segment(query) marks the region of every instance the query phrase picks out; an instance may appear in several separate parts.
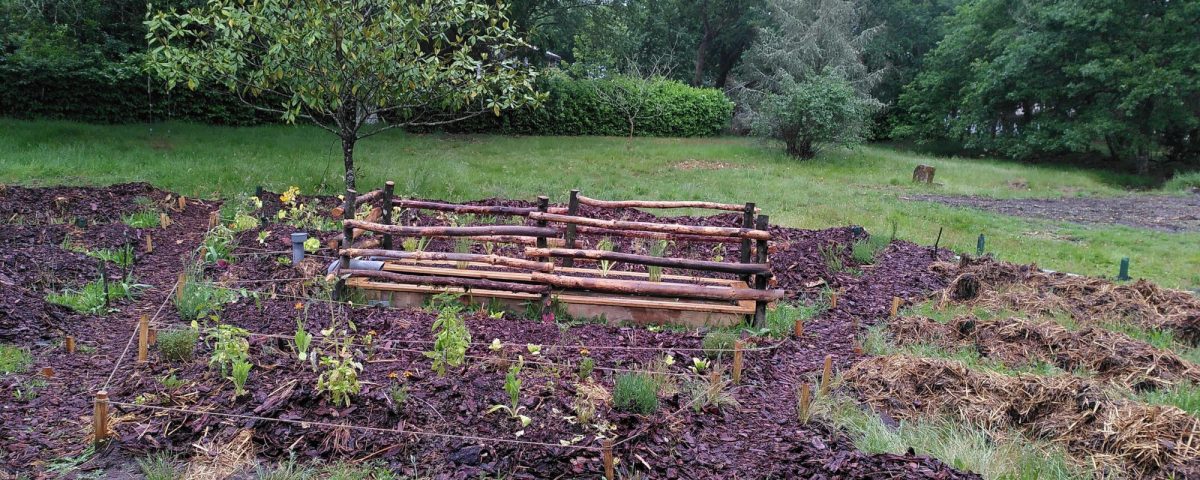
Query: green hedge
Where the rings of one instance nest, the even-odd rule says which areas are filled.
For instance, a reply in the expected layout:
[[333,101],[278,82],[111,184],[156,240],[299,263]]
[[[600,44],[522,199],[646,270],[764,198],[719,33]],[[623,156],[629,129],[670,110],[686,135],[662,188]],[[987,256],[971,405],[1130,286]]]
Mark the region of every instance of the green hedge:
[[245,125],[277,120],[271,114],[263,114],[243,104],[229,93],[221,89],[190,91],[180,87],[167,92],[162,81],[148,77],[134,59],[121,63],[94,63],[67,65],[60,63],[26,62],[0,62],[0,116],[23,118],[50,118],[107,123],[117,123],[164,120],[170,118],[225,125]]
[[487,114],[443,127],[446,131],[464,133],[494,133],[532,135],[591,135],[624,136],[629,134],[628,119],[598,92],[599,88],[613,92],[626,92],[639,99],[644,95],[645,105],[643,111],[651,113],[635,121],[634,135],[650,136],[686,137],[716,135],[728,128],[734,105],[717,89],[691,87],[677,81],[665,80],[644,80],[622,77],[607,79],[573,79],[561,73],[553,72],[539,80],[539,90],[548,93],[549,99],[539,108],[503,112],[498,116]]

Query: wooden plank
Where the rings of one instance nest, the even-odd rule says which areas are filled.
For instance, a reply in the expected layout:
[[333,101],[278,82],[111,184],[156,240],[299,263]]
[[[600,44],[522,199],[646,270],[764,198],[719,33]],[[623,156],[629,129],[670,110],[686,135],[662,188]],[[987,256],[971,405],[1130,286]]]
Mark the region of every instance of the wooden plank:
[[558,248],[525,248],[525,256],[539,258],[551,257],[596,260],[608,260],[633,264],[659,266],[673,268],[749,275],[770,273],[770,267],[763,263],[731,263],[633,254],[600,250],[593,250]]
[[740,212],[743,208],[743,205],[727,204],[703,201],[659,201],[637,200],[609,201],[595,199],[579,195],[579,202],[586,205],[603,208],[648,208],[665,209],[688,208],[709,209]]
[[480,264],[495,265],[526,270],[549,272],[554,271],[554,264],[550,262],[538,262],[490,254],[486,255],[463,253],[441,252],[402,251],[381,249],[347,249],[338,254],[345,253],[355,257],[380,257],[394,259],[430,260],[449,261],[464,261]]
[[440,237],[454,237],[500,235],[524,236],[529,237],[552,237],[558,235],[558,229],[505,225],[472,226],[460,227],[440,226],[420,227],[393,225],[385,225],[377,223],[354,220],[343,220],[345,229],[353,228],[380,233],[407,236]]
[[[526,272],[510,272],[490,270],[468,269],[460,269],[452,262],[403,260],[394,262],[389,261],[384,264],[383,270],[408,273],[486,278],[498,280],[522,282],[533,282],[532,278]],[[694,284],[708,284],[726,286],[742,286],[734,280],[693,276],[671,275],[663,275],[662,280],[667,281]],[[611,270],[606,278],[623,277],[641,279],[648,279],[648,274],[644,272],[634,272]],[[602,272],[593,269],[557,267],[555,271],[561,273],[571,273],[600,276]],[[489,265],[469,262],[467,266],[486,267]]]
[[635,294],[687,298],[701,298],[719,300],[742,300],[775,301],[785,297],[784,290],[765,290],[671,283],[644,281],[588,278],[539,273],[535,272],[530,274],[534,283],[553,285],[557,287],[627,294]]
[[768,231],[745,228],[717,227],[627,221],[594,219],[590,218],[538,212],[534,212],[529,215],[530,219],[568,224],[572,223],[581,225],[619,230],[639,230],[677,234],[722,237],[730,237],[767,240],[771,239]]
[[630,238],[643,238],[661,240],[668,240],[680,242],[728,243],[739,243],[741,240],[735,237],[713,237],[693,235],[685,235],[635,230],[618,230],[585,226],[577,226],[568,223],[568,227],[575,226],[577,233],[598,236]]

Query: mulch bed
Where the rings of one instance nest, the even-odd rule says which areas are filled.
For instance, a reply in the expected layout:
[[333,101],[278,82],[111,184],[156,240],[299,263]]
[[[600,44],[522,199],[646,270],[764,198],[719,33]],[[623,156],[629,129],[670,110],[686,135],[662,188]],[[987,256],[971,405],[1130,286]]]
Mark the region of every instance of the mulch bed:
[[[526,357],[521,404],[534,421],[524,430],[504,413],[484,413],[491,405],[504,403],[504,360],[474,360],[441,378],[430,371],[420,343],[430,341],[430,312],[365,307],[344,312],[362,332],[375,330],[375,351],[362,372],[363,389],[349,408],[338,407],[315,391],[316,374],[289,355],[285,340],[268,337],[252,338],[249,394],[234,400],[230,383],[206,366],[207,346],[200,346],[195,362],[160,362],[155,351],[147,364],[136,364],[127,349],[137,317],[156,314],[199,244],[215,204],[192,201],[184,211],[169,211],[174,224],[148,233],[114,225],[122,215],[141,209],[132,202],[141,195],[164,207],[171,195],[142,184],[85,189],[7,187],[0,203],[0,217],[24,216],[26,226],[0,228],[0,271],[15,281],[0,288],[0,305],[24,305],[24,309],[0,310],[0,338],[31,349],[37,369],[52,366],[56,374],[32,401],[16,401],[10,393],[33,374],[0,376],[0,473],[44,472],[51,459],[79,455],[88,441],[93,392],[106,385],[113,402],[185,408],[251,416],[317,422],[309,425],[167,412],[114,405],[115,445],[82,466],[85,470],[126,468],[131,456],[165,447],[192,455],[196,445],[244,445],[247,430],[259,455],[279,460],[292,450],[300,456],[385,461],[399,470],[447,478],[469,478],[481,473],[504,473],[516,478],[596,476],[602,472],[598,451],[573,449],[572,445],[596,446],[597,428],[568,422],[576,396],[611,393],[614,372],[597,369],[594,383],[578,382],[572,368],[532,363],[576,364],[584,344],[599,368],[646,369],[662,352],[608,347],[672,348],[676,362],[666,370],[683,378],[702,334],[592,324],[563,327],[511,318],[467,317],[474,342],[470,355],[497,357],[485,347],[495,337],[505,343],[505,358]],[[945,286],[945,278],[928,268],[933,260],[949,260],[952,254],[902,242],[892,243],[861,276],[826,271],[819,253],[822,244],[846,245],[863,233],[854,227],[815,231],[771,227],[778,238],[771,262],[779,285],[795,298],[815,298],[827,286],[843,292],[838,307],[809,323],[804,338],[752,342],[747,353],[743,384],[730,390],[740,405],[702,412],[693,411],[684,392],[665,394],[658,414],[643,416],[615,411],[606,403],[597,403],[597,414],[610,424],[620,471],[647,473],[651,478],[975,478],[922,455],[863,454],[842,435],[818,423],[800,424],[794,412],[795,386],[818,371],[826,354],[842,368],[861,358],[854,348],[855,327],[885,316],[894,295],[914,302]],[[227,306],[221,320],[256,332],[289,336],[306,310],[311,332],[333,319],[327,303],[283,297],[317,290],[311,283],[289,291],[286,287],[321,273],[319,261],[298,269],[275,260],[290,247],[288,225],[271,225],[269,239],[258,245],[257,234],[243,233],[238,263],[206,272],[210,277],[243,280],[278,278],[277,299],[265,294]],[[114,246],[152,233],[156,250],[139,254],[132,275],[151,288],[106,316],[82,315],[36,302],[49,290],[95,279],[95,260],[61,248],[66,235],[90,247]],[[738,227],[739,215],[661,218],[636,210],[584,212],[594,217]],[[328,425],[353,424],[384,429],[492,437],[555,445],[533,445],[354,430]],[[711,259],[712,244],[679,244],[673,245],[672,256]],[[392,408],[387,392],[392,384],[412,385],[402,408]],[[89,228],[79,233],[57,224],[63,216],[87,217]],[[66,334],[78,339],[80,353],[65,356],[58,342]],[[155,322],[181,325],[170,304]],[[167,391],[159,379],[171,373],[186,385]],[[419,225],[446,221],[424,213],[411,220]],[[637,251],[634,242],[614,239],[623,251]],[[540,355],[531,355],[525,344],[546,345]],[[725,258],[737,258],[737,244],[724,250]],[[267,292],[259,283],[234,285]],[[481,203],[529,204],[492,199]],[[100,198],[102,207],[92,208],[90,198]],[[52,215],[41,211],[58,201]]]
[[1200,194],[1184,195],[1131,194],[1119,197],[1073,197],[1030,199],[1003,199],[973,196],[913,195],[900,197],[905,200],[934,202],[952,206],[974,208],[1013,216],[1100,225],[1111,225],[1116,224],[1167,232],[1191,232],[1200,231]]

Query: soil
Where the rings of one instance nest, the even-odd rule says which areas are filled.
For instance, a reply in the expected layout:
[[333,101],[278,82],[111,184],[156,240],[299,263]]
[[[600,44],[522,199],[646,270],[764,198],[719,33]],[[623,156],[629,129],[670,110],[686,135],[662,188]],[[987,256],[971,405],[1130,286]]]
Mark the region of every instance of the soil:
[[974,196],[909,195],[900,198],[907,200],[935,202],[953,206],[974,208],[1014,216],[1087,224],[1106,225],[1116,224],[1167,232],[1200,232],[1200,193],[1180,196],[1136,194],[1119,197],[1090,197],[1043,199],[1002,199]]
[[[246,394],[234,399],[231,382],[207,365],[211,348],[202,341],[192,362],[169,362],[152,349],[148,363],[134,363],[134,326],[139,316],[150,315],[161,332],[187,327],[169,303],[174,284],[201,242],[214,203],[191,201],[183,211],[166,210],[174,224],[147,232],[118,225],[121,215],[141,209],[134,200],[143,196],[165,209],[172,195],[139,183],[101,188],[6,189],[0,204],[0,218],[21,218],[0,227],[0,273],[13,281],[0,285],[0,339],[28,348],[35,358],[31,372],[0,377],[0,473],[49,476],[50,462],[79,456],[89,442],[93,393],[104,388],[113,402],[115,443],[79,466],[84,471],[128,472],[130,459],[152,450],[169,449],[185,455],[213,453],[249,437],[259,458],[278,460],[289,456],[383,461],[397,470],[440,478],[467,478],[496,473],[516,478],[597,477],[601,472],[598,436],[614,437],[619,472],[642,472],[653,478],[977,478],[922,455],[864,454],[841,433],[817,422],[801,424],[795,416],[795,387],[817,375],[826,354],[842,369],[863,358],[853,339],[862,326],[886,315],[893,295],[915,302],[946,286],[946,279],[928,266],[953,254],[899,241],[887,247],[872,265],[854,265],[845,246],[865,233],[855,226],[816,231],[771,227],[776,239],[771,262],[779,286],[795,299],[814,299],[827,287],[841,291],[839,306],[807,324],[804,338],[776,340],[749,337],[742,383],[727,390],[739,404],[697,411],[690,407],[689,382],[700,381],[686,370],[702,341],[704,332],[648,329],[596,324],[556,325],[510,317],[466,316],[474,342],[467,364],[439,376],[429,370],[431,312],[373,307],[341,310],[321,300],[319,259],[295,268],[277,260],[289,249],[289,225],[271,224],[262,244],[256,232],[242,233],[234,264],[209,267],[205,273],[247,293],[222,311],[221,320],[254,331],[249,352],[254,363]],[[369,356],[360,375],[363,388],[349,407],[335,405],[315,389],[317,373],[295,359],[288,340],[300,316],[314,333],[335,319],[354,321],[359,333],[373,332],[371,345],[356,346]],[[38,301],[48,292],[96,279],[96,259],[62,248],[64,239],[88,248],[140,243],[145,234],[153,234],[155,251],[139,252],[131,274],[148,289],[105,315],[84,315]],[[649,369],[663,354],[669,348],[676,363],[664,367],[680,391],[663,393],[658,414],[640,415],[614,410],[604,399],[621,370]],[[486,413],[492,405],[507,403],[503,374],[519,354],[526,358],[519,406],[533,420],[526,428],[502,412]],[[740,215],[662,218],[636,210],[584,210],[588,216],[737,227]],[[713,245],[678,242],[669,254],[691,258],[738,257],[736,243],[714,253]],[[819,251],[827,245],[842,245],[844,261],[862,273],[828,271]],[[568,420],[578,397],[594,399],[598,421],[588,426]],[[578,381],[576,370],[584,345],[598,366],[590,381]],[[55,371],[31,400],[14,398],[14,392],[38,384],[35,374],[46,366]],[[77,339],[78,353],[66,355],[60,342],[67,334]],[[415,225],[446,222],[441,215],[413,215]],[[645,249],[645,243],[614,239],[622,251]],[[397,406],[390,390],[408,386],[408,400]],[[67,216],[85,218],[88,227],[63,226]],[[184,384],[167,388],[161,379],[173,375]],[[502,353],[487,348],[493,338],[503,341]],[[480,203],[525,205],[529,203],[492,199]],[[55,201],[63,206],[51,214],[42,210]],[[89,207],[94,198],[103,198],[103,209]],[[450,250],[453,245],[433,243],[429,248]],[[342,427],[349,424],[376,428],[372,431]],[[536,356],[526,344],[544,345]],[[183,408],[201,414],[152,409]],[[484,437],[533,443],[516,443],[467,437]]]

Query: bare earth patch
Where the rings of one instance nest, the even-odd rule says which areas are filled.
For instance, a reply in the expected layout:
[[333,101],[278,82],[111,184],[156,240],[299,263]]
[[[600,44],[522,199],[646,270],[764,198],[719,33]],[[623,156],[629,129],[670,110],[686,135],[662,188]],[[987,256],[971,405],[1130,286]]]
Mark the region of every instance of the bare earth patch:
[[905,200],[938,202],[946,205],[975,208],[1007,215],[1089,224],[1109,225],[1116,224],[1167,232],[1189,232],[1200,231],[1200,195],[1177,196],[1140,194],[1121,197],[1102,197],[1047,199],[1000,199],[972,196],[917,195],[901,196]]
[[704,160],[690,159],[674,164],[674,168],[681,170],[720,170],[734,167],[732,163],[708,161]]

